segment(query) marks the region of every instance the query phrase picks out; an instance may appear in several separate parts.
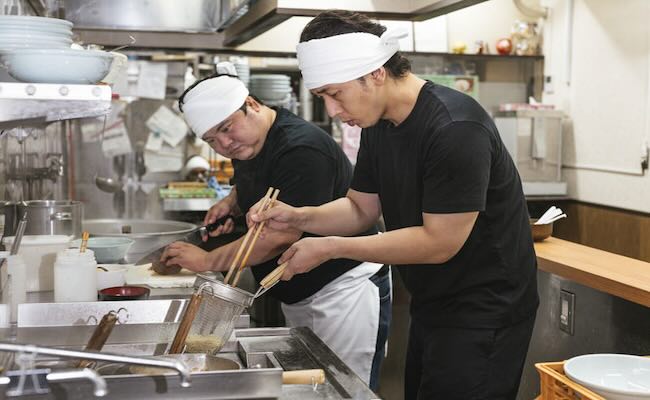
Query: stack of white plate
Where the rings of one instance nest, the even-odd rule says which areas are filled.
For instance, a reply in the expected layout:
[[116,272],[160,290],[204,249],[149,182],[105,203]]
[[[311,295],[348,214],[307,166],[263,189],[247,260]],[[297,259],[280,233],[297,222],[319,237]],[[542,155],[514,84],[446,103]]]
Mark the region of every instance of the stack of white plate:
[[248,87],[250,83],[250,68],[248,63],[247,62],[239,61],[234,61],[233,64],[240,80]]
[[61,19],[31,16],[0,15],[0,52],[30,48],[46,48],[50,49],[57,48],[70,48],[72,41],[72,23]]
[[252,75],[250,79],[250,84],[249,88],[252,94],[264,101],[275,102],[283,101],[291,97],[291,92],[290,77],[286,75],[274,74],[263,74],[258,75]]

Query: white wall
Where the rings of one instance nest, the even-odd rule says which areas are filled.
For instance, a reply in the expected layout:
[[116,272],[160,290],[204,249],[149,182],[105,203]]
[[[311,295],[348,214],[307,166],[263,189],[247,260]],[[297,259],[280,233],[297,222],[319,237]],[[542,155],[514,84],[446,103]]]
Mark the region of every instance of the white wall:
[[650,0],[627,0],[623,2],[604,0],[574,0],[572,26],[568,23],[571,13],[569,0],[550,2],[552,8],[545,30],[545,73],[553,78],[553,93],[545,93],[544,101],[553,103],[567,112],[570,117],[564,142],[564,163],[570,167],[564,169],[564,175],[569,184],[571,197],[584,201],[650,213],[650,175],[641,176],[640,162],[643,144],[647,140],[650,115],[650,29],[647,24],[650,19]]

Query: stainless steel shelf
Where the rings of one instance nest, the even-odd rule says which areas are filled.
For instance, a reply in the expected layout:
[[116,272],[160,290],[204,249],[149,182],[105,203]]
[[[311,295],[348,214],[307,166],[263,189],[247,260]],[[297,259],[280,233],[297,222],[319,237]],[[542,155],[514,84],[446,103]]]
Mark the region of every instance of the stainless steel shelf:
[[110,87],[105,85],[78,85],[56,84],[16,83],[0,82],[0,129],[4,130],[22,126],[37,126],[57,121],[71,119],[101,116],[106,114],[110,111],[112,94]]
[[206,211],[214,204],[220,199],[218,198],[180,198],[176,199],[163,199],[163,209],[166,211]]

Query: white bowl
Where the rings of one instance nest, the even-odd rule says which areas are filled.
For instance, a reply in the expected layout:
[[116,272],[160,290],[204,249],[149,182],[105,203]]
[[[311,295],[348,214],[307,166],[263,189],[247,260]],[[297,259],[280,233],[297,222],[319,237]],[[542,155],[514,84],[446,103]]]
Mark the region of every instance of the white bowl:
[[92,50],[60,49],[24,49],[10,51],[0,56],[7,65],[9,74],[16,79],[23,82],[44,83],[80,84],[95,84],[107,75],[113,58],[108,52]]
[[567,361],[564,366],[564,371],[568,377],[609,400],[627,400],[650,399],[650,358],[621,354],[592,354],[575,357]]
[[0,15],[0,25],[6,26],[7,25],[12,25],[14,24],[26,26],[61,26],[66,27],[70,29],[73,27],[73,23],[69,21],[55,18],[32,16],[3,15]]
[[[97,291],[110,287],[123,286],[125,283],[125,275],[128,268],[123,265],[115,264],[98,264],[97,273]],[[102,268],[106,269],[108,271],[104,271]]]
[[0,40],[10,40],[14,41],[18,40],[23,41],[55,40],[72,40],[72,36],[71,34],[56,32],[46,32],[24,31],[20,31],[4,30],[0,28]]

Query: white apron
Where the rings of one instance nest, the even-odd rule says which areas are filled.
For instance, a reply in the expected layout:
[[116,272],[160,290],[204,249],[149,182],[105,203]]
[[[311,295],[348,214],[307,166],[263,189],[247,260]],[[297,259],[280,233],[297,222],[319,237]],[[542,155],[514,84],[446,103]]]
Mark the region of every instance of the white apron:
[[369,278],[382,268],[382,264],[370,263],[366,262],[359,265],[334,280],[310,297],[294,304],[282,304],[282,309],[288,326],[293,327],[307,326],[322,340],[367,384],[369,383],[373,357],[375,353],[380,311],[379,294],[378,288]]

